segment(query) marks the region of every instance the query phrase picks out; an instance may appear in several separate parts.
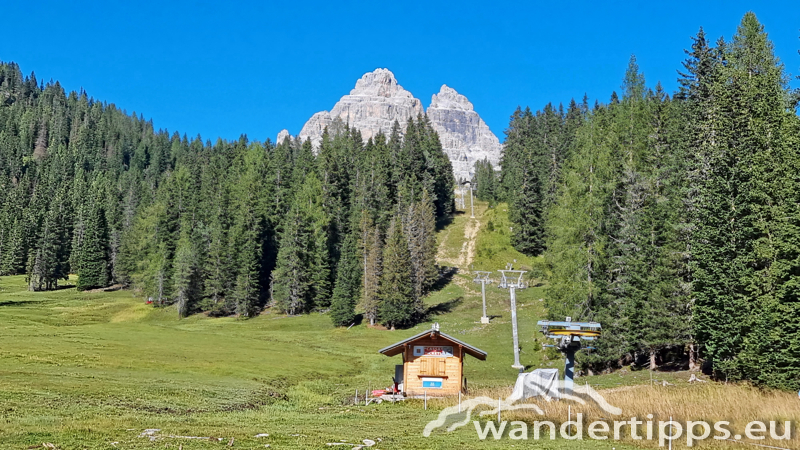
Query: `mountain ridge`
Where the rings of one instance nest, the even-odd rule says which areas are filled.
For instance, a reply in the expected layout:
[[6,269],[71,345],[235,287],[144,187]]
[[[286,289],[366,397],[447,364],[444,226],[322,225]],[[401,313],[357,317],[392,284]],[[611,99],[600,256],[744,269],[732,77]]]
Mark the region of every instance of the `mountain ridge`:
[[[304,125],[297,137],[303,141],[310,139],[315,152],[319,147],[324,130],[336,119],[360,130],[365,141],[381,132],[389,134],[396,120],[404,131],[410,120],[424,113],[428,116],[442,143],[443,149],[452,163],[454,175],[457,180],[468,180],[473,177],[475,161],[487,159],[498,168],[503,148],[498,139],[480,117],[469,99],[444,83],[438,93],[434,94],[427,110],[423,109],[422,102],[401,86],[392,72],[385,68],[379,68],[363,75],[348,94],[340,98],[330,111],[321,111],[312,115]],[[277,142],[291,136],[286,129],[279,131]]]

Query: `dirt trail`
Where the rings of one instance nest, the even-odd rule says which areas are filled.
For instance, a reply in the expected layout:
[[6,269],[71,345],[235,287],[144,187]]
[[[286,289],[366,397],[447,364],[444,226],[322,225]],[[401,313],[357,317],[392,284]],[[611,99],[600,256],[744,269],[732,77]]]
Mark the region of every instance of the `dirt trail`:
[[464,239],[457,263],[458,267],[464,270],[469,270],[470,265],[474,259],[478,233],[480,228],[480,221],[476,219],[469,219],[465,227]]
[[[464,217],[464,223],[463,234],[456,232],[460,227],[443,231],[444,235],[441,239],[437,253],[437,260],[440,265],[445,266],[456,267],[459,274],[469,275],[471,270],[470,266],[475,258],[477,239],[481,224],[477,215],[475,219]],[[473,295],[477,292],[471,282],[462,277],[456,276],[452,281],[465,289],[468,293]],[[454,253],[457,248],[459,249],[458,254]]]
[[[443,230],[438,249],[436,259],[439,264],[445,266],[454,266],[459,268],[462,272],[469,271],[471,265],[475,257],[477,239],[481,224],[478,219],[465,218],[463,237],[459,236],[452,228]],[[460,248],[459,252],[456,256],[454,249],[460,242]]]

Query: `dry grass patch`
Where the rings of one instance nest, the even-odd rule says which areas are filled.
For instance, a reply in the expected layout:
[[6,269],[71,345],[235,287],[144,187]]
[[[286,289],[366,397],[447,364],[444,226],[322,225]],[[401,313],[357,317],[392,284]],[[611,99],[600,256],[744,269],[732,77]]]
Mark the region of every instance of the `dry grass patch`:
[[[638,435],[645,435],[647,421],[653,421],[653,440],[633,440],[630,434],[630,424],[621,429],[621,442],[644,448],[659,448],[658,436],[659,422],[673,420],[684,425],[683,435],[673,443],[673,448],[686,448],[686,421],[704,421],[711,426],[710,438],[695,442],[693,448],[709,449],[764,448],[800,449],[800,440],[797,426],[800,421],[800,401],[796,393],[758,389],[748,385],[737,385],[708,382],[693,384],[624,386],[616,388],[598,390],[608,403],[623,410],[620,416],[611,415],[591,401],[582,404],[571,401],[559,401],[529,400],[541,408],[543,415],[531,410],[502,411],[502,420],[513,421],[517,420],[532,424],[536,421],[550,421],[559,426],[568,420],[569,414],[574,421],[578,413],[583,414],[584,438],[588,440],[587,431],[588,424],[595,421],[604,421],[610,424],[611,433],[605,434],[613,438],[613,421],[630,421],[633,417],[646,423],[638,425]],[[506,398],[511,392],[511,387],[496,387],[476,390],[468,397]],[[766,423],[767,429],[762,440],[751,440],[744,435],[747,424],[754,421]],[[738,434],[742,436],[739,442],[716,440],[712,437],[722,434],[713,428],[716,422],[729,422],[726,428],[731,431],[731,439]],[[777,435],[784,435],[784,422],[791,422],[791,440],[772,440],[769,429],[770,421],[777,422]],[[457,397],[435,401],[435,407],[454,406],[457,402]],[[701,434],[702,429],[698,428],[694,434]],[[496,416],[490,416],[487,420],[496,420]],[[479,419],[473,414],[473,420]]]

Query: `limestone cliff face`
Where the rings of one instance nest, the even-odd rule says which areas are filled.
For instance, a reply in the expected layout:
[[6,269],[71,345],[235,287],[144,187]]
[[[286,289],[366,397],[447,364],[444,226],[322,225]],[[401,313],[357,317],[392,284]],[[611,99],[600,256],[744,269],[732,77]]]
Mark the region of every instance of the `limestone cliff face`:
[[[336,103],[330,112],[324,111],[314,114],[305,124],[298,136],[303,141],[310,138],[315,151],[319,148],[323,131],[338,118],[343,123],[360,130],[365,141],[381,131],[388,136],[396,119],[404,131],[410,119],[415,118],[424,112],[420,100],[401,87],[389,69],[377,69],[364,75],[356,83],[355,88]],[[434,128],[438,132],[444,149],[451,161],[456,179],[472,179],[475,161],[488,158],[496,168],[499,164],[502,149],[498,139],[474,110],[472,104],[463,96],[444,84],[439,93],[433,96],[427,114]],[[278,143],[289,133],[282,130]]]
[[409,120],[423,113],[422,105],[419,99],[414,98],[412,94],[401,87],[392,73],[387,69],[377,69],[373,72],[367,73],[358,80],[354,89],[347,95],[343,96],[330,112],[324,111],[314,114],[304,126],[298,136],[304,141],[310,138],[315,149],[319,147],[323,130],[332,123],[335,118],[339,118],[342,122],[360,130],[365,141],[374,136],[380,131],[388,135],[391,131],[394,121],[398,121],[403,130],[406,126]]
[[431,103],[427,111],[427,115],[438,134],[444,150],[452,162],[455,178],[469,180],[473,176],[475,161],[487,159],[498,168],[502,152],[502,148],[498,139],[474,110],[472,105],[467,98],[444,84],[439,93],[433,95]]

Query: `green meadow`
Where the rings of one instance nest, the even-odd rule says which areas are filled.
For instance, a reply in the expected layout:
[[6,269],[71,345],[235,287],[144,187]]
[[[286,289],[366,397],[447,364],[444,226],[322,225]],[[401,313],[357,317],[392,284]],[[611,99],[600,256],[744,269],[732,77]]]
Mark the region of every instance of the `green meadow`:
[[[449,400],[430,400],[426,411],[421,400],[363,405],[364,390],[389,387],[394,366],[402,361],[376,353],[378,349],[439,323],[442,331],[489,352],[487,361],[466,360],[465,371],[471,393],[507,389],[514,381],[508,292],[491,285],[487,289],[488,310],[493,323],[481,326],[480,286],[472,282],[469,268],[493,269],[517,259],[515,267],[530,268],[535,262],[509,249],[504,204],[490,210],[485,203],[476,204],[477,220],[460,213],[439,235],[440,263],[461,269],[427,299],[431,320],[412,329],[391,331],[358,324],[350,328],[334,328],[324,312],[292,317],[267,311],[252,319],[212,318],[199,314],[181,320],[173,307],[155,308],[129,290],[106,292],[79,292],[69,287],[49,292],[27,292],[24,277],[0,277],[0,448],[106,449],[119,448],[248,448],[329,448],[328,443],[358,443],[367,438],[377,442],[374,448],[507,448],[515,443],[506,439],[479,441],[473,425],[423,438],[422,429]],[[533,279],[532,287],[518,292],[522,362],[531,367],[562,365],[559,359],[547,359],[534,323],[543,315],[543,287]],[[571,448],[566,440],[524,444],[546,449]],[[580,448],[612,448],[607,443],[583,442]],[[145,429],[158,429],[153,438],[141,436]],[[354,405],[356,389],[362,400]]]

